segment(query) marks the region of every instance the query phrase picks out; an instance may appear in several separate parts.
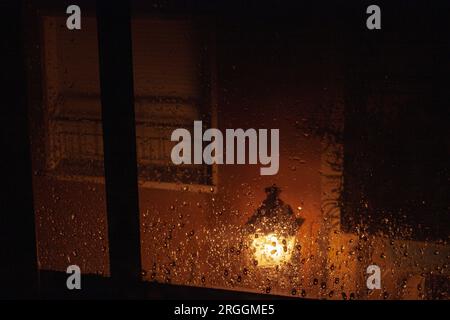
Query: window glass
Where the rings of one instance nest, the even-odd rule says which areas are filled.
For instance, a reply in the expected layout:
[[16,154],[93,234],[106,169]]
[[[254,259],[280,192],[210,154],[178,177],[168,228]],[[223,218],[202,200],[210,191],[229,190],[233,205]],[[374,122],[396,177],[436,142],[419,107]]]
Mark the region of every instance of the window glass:
[[94,19],[86,17],[83,21],[83,32],[72,32],[66,26],[66,17],[50,8],[42,11],[33,11],[37,16],[37,25],[31,35],[32,60],[28,72],[30,79],[30,111],[34,198],[39,266],[41,270],[65,271],[69,265],[78,265],[83,273],[91,273],[105,275],[109,275],[107,225],[103,163],[103,150],[102,129],[99,94],[98,55],[96,23]]

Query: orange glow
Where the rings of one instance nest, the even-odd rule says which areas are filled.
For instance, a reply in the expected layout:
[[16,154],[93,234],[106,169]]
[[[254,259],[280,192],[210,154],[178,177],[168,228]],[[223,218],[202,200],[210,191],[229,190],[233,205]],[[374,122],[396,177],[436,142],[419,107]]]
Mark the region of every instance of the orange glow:
[[254,258],[258,261],[258,266],[263,267],[272,267],[288,262],[291,258],[294,246],[295,240],[294,236],[287,237],[283,237],[277,236],[274,232],[266,235],[261,235],[255,236],[252,242],[252,247],[254,251]]

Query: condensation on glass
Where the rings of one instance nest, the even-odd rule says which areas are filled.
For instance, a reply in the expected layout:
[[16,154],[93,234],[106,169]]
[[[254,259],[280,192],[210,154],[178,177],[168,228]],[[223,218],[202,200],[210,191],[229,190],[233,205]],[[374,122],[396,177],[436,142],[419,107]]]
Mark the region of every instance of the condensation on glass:
[[[351,299],[413,299],[438,298],[448,276],[449,249],[446,239],[430,241],[405,237],[392,237],[397,226],[386,217],[385,224],[391,233],[371,232],[362,224],[355,223],[355,229],[350,230],[342,223],[343,207],[347,216],[355,217],[356,206],[344,206],[344,170],[348,147],[342,133],[351,119],[344,119],[345,87],[334,61],[316,59],[317,48],[311,40],[308,47],[289,47],[293,52],[281,52],[292,59],[280,60],[274,38],[258,37],[257,32],[244,23],[241,30],[226,22],[218,26],[210,19],[179,15],[148,15],[135,13],[132,20],[132,35],[139,193],[142,276],[147,281],[291,296],[302,298]],[[78,264],[84,272],[108,275],[108,255],[96,20],[91,16],[83,17],[83,32],[70,32],[65,26],[65,16],[49,15],[40,16],[39,23],[42,32],[36,35],[35,55],[28,70],[34,77],[31,121],[33,150],[34,190],[38,240],[40,269],[63,270],[70,264]],[[258,165],[212,165],[175,166],[170,162],[171,132],[177,128],[192,129],[194,120],[202,120],[204,125],[221,129],[280,128],[280,172],[275,176],[260,176]],[[273,210],[303,222],[287,233],[282,218],[267,216],[249,229],[253,215],[273,202]],[[367,266],[377,264],[382,270],[382,290],[370,290],[366,288]],[[277,201],[268,200],[267,188],[275,186],[280,189]],[[357,207],[369,209],[369,200],[362,198]]]
[[34,201],[35,205],[39,269],[65,271],[69,265],[78,265],[84,273],[91,273],[105,275],[109,274],[107,228],[103,160],[103,147],[98,62],[98,53],[96,23],[93,18],[83,18],[83,32],[67,30],[65,15],[49,11],[38,15],[36,30],[41,31],[33,33],[33,49],[28,73],[33,80],[30,85],[32,90],[30,123],[31,130]]

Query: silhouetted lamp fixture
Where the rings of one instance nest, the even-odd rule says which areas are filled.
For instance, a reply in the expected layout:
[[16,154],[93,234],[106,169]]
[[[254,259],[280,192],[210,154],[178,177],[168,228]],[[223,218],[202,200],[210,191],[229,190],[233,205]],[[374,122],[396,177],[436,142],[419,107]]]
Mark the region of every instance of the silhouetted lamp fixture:
[[249,242],[255,264],[261,267],[272,267],[280,265],[290,260],[295,247],[296,237],[296,233],[305,220],[295,216],[291,207],[283,202],[279,197],[280,189],[274,185],[269,187],[265,188],[266,198],[261,205],[251,217],[246,224],[250,238]]

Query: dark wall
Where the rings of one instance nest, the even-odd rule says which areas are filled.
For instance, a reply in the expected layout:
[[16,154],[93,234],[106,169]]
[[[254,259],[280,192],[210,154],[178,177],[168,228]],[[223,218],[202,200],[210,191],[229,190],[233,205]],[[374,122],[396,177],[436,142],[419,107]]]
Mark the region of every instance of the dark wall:
[[346,65],[346,124],[344,144],[345,148],[345,209],[342,218],[346,230],[355,230],[358,225],[372,232],[382,231],[395,238],[446,240],[450,234],[448,210],[449,178],[448,163],[449,153],[447,120],[449,116],[445,85],[450,79],[448,57],[450,41],[441,34],[446,28],[448,5],[441,2],[430,4],[422,2],[396,2],[382,5],[383,29],[372,36],[369,31],[347,30],[347,53],[343,60]]

